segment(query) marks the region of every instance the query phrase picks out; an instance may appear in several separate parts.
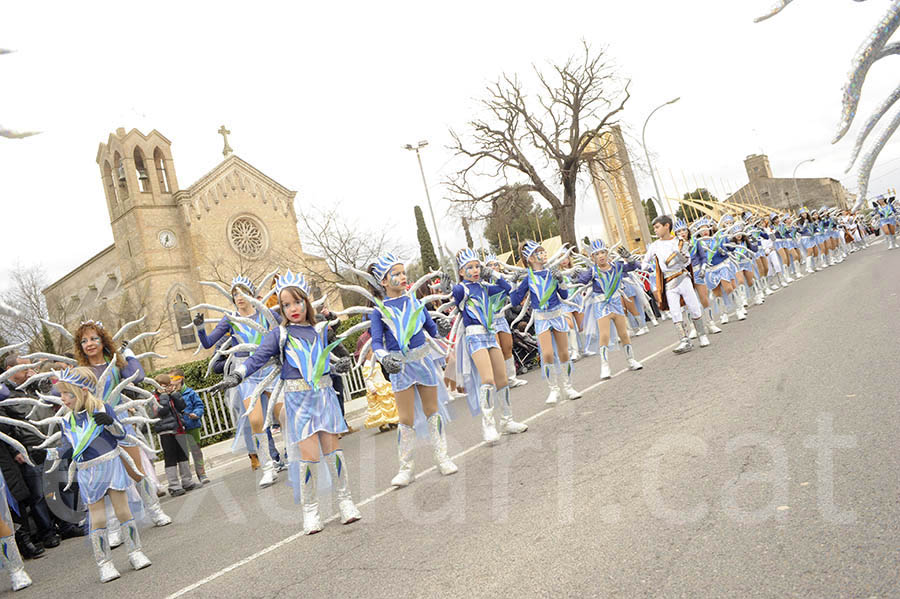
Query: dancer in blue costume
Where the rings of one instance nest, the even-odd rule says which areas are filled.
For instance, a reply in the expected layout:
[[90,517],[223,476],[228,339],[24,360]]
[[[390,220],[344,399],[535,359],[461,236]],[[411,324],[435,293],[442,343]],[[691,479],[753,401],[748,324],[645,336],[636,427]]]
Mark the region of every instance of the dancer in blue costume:
[[[683,220],[677,218],[673,231],[678,238],[683,240],[689,245],[689,251],[693,286],[702,307],[702,316],[706,330],[711,334],[721,333],[722,329],[715,324],[710,303],[704,267],[706,260],[706,252],[700,240],[700,234],[711,232],[712,222],[706,217],[702,217],[693,223],[689,229]],[[696,335],[696,330],[691,323],[692,332]]]
[[125,491],[133,483],[122,461],[133,469],[137,468],[122,445],[126,435],[126,424],[120,421],[113,407],[97,398],[98,382],[90,368],[81,367],[58,372],[55,386],[69,414],[50,418],[62,426],[61,447],[47,450],[47,459],[56,461],[62,458],[70,458],[76,471],[81,498],[89,509],[90,541],[102,583],[117,579],[120,575],[112,561],[104,499],[109,498],[121,526],[130,564],[136,571],[150,566],[151,562],[143,552],[138,528],[130,510]]
[[[310,296],[309,286],[304,276],[288,271],[278,278],[275,289],[283,319],[280,325],[268,333],[251,356],[222,380],[224,388],[234,388],[274,359],[280,362],[280,381],[273,397],[283,388],[286,414],[285,430],[292,481],[299,493],[302,509],[304,534],[315,534],[323,529],[318,506],[318,469],[320,458],[326,462],[343,524],[349,524],[362,518],[350,495],[347,463],[337,435],[348,431],[332,383],[331,351],[336,351],[343,354],[332,370],[338,375],[350,370],[353,362],[338,340],[329,342],[327,321],[316,324],[315,311]],[[267,383],[263,380],[253,392],[255,397]]]
[[642,364],[636,360],[627,328],[627,323],[623,304],[621,283],[625,274],[639,269],[641,265],[637,261],[622,262],[618,261],[610,262],[608,249],[602,240],[596,239],[590,243],[590,256],[593,263],[592,267],[579,273],[576,280],[581,284],[590,284],[592,292],[587,302],[586,318],[587,340],[588,350],[601,354],[601,379],[607,379],[611,377],[608,355],[608,347],[610,340],[610,321],[614,325],[624,350],[629,368],[634,371],[642,369]]
[[517,307],[527,296],[532,309],[535,329],[541,353],[542,369],[543,376],[548,381],[549,393],[545,403],[552,404],[557,403],[561,392],[571,401],[582,397],[581,393],[573,388],[571,384],[572,364],[569,357],[567,333],[570,327],[565,316],[569,309],[563,301],[568,298],[568,291],[564,288],[562,273],[558,270],[548,270],[547,265],[548,259],[546,251],[536,241],[528,240],[519,246],[519,254],[523,263],[528,269],[522,274],[524,278],[510,296],[511,303]]
[[899,247],[897,237],[897,210],[894,204],[894,199],[892,196],[890,199],[882,197],[875,203],[875,208],[878,218],[878,225],[887,240],[888,249],[896,249]]
[[[707,288],[711,290],[716,297],[722,299],[725,307],[721,314],[720,323],[726,325],[729,321],[728,312],[732,307],[738,320],[745,320],[747,316],[741,300],[737,295],[736,290],[737,273],[735,263],[731,257],[729,249],[732,245],[729,239],[727,230],[721,228],[712,235],[710,230],[700,231],[700,242],[703,248],[706,258],[703,266]],[[727,221],[724,217],[719,221],[719,226],[727,225]]]
[[[211,333],[206,333],[203,314],[198,312],[194,319],[201,345],[207,349],[218,346],[220,351],[229,353],[235,367],[240,366],[251,356],[266,334],[279,323],[280,318],[277,313],[261,305],[255,305],[256,288],[248,277],[241,275],[232,279],[229,296],[237,312],[223,311],[223,315]],[[233,453],[242,454],[246,452],[257,455],[262,473],[258,484],[261,489],[270,486],[278,479],[275,465],[268,450],[268,438],[264,425],[264,414],[268,412],[268,402],[271,396],[270,390],[263,390],[253,410],[247,410],[253,390],[264,380],[275,372],[271,366],[261,369],[245,379],[238,387],[230,392],[230,404],[235,420],[235,439],[231,449]],[[274,407],[274,414],[281,421],[283,406],[278,402]]]
[[386,253],[369,266],[367,271],[353,271],[368,282],[371,292],[359,286],[338,285],[343,289],[354,291],[368,300],[370,307],[356,307],[345,310],[342,314],[362,314],[368,317],[365,321],[343,332],[344,337],[371,327],[371,338],[362,349],[361,356],[367,354],[369,346],[393,386],[399,416],[398,435],[398,450],[399,472],[391,481],[392,486],[405,487],[415,479],[414,449],[417,434],[430,437],[436,466],[442,475],[457,473],[457,466],[451,461],[447,452],[446,427],[449,417],[447,406],[449,394],[433,355],[445,352],[434,342],[450,333],[453,324],[442,315],[429,313],[426,306],[435,300],[448,299],[447,295],[429,295],[420,300],[415,297],[418,289],[441,273],[428,273],[410,286],[403,261],[392,253]]
[[806,273],[809,274],[822,270],[816,262],[818,257],[818,248],[815,237],[816,235],[816,225],[806,207],[802,207],[799,212],[800,221],[797,224],[801,247],[805,253]]
[[[482,414],[483,440],[491,444],[499,440],[501,434],[512,434],[525,432],[528,427],[513,420],[509,396],[510,392],[502,353],[496,335],[495,322],[505,321],[502,311],[511,288],[509,283],[490,269],[483,267],[477,254],[467,247],[456,254],[456,258],[460,282],[452,288],[453,299],[461,316],[461,335],[457,336],[457,368],[466,389],[469,408],[473,415]],[[494,404],[499,402],[502,414],[498,428],[495,421]]]
[[[528,384],[526,380],[517,378],[517,370],[512,350],[513,348],[513,342],[512,333],[508,321],[502,312],[499,318],[494,319],[494,326],[497,336],[498,342],[504,358],[508,383],[511,389]],[[484,262],[485,266],[493,271],[496,277],[504,277],[503,266],[494,254],[488,254],[485,258]]]

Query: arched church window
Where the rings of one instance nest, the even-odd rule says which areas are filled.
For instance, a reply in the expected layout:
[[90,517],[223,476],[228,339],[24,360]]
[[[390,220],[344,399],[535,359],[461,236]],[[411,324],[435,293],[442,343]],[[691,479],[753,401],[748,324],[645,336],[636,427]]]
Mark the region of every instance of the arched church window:
[[136,147],[134,151],[134,162],[136,174],[140,189],[141,192],[149,192],[151,191],[148,174],[144,159],[143,153],[140,148]]
[[117,189],[117,194],[120,201],[128,198],[128,193],[127,180],[124,165],[121,157],[117,151],[114,155],[114,170],[113,174],[116,181]]
[[114,185],[113,178],[112,167],[108,161],[105,161],[103,169],[103,181],[109,201],[112,206],[118,206],[118,201],[115,184]]
[[249,217],[239,217],[232,222],[228,232],[229,240],[234,249],[242,256],[248,258],[255,258],[261,255],[265,250],[265,245],[266,241],[264,232],[256,220]]
[[197,343],[195,330],[193,326],[185,327],[191,324],[191,318],[188,305],[181,294],[177,294],[174,301],[173,308],[179,339],[182,347],[193,345]]
[[169,183],[169,176],[166,169],[165,159],[160,149],[156,148],[154,152],[153,160],[157,175],[161,194],[162,193],[170,193],[171,189]]

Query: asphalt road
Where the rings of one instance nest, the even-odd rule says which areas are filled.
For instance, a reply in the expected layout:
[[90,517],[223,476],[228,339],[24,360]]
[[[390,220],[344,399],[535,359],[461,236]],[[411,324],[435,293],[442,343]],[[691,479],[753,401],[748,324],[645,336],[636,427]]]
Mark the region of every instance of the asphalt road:
[[[16,596],[167,597],[485,597],[489,596],[720,597],[900,597],[900,469],[897,364],[900,256],[880,243],[840,265],[792,284],[711,339],[713,346],[678,357],[670,352],[676,337],[668,321],[634,342],[645,370],[625,372],[622,352],[612,354],[613,380],[598,385],[599,361],[591,357],[576,363],[575,386],[587,390],[583,399],[546,409],[544,385],[535,372],[526,377],[531,384],[513,391],[515,413],[532,427],[526,434],[504,438],[496,447],[481,446],[479,424],[459,402],[450,428],[450,447],[461,472],[448,478],[433,472],[429,447],[419,445],[417,482],[404,490],[388,490],[396,465],[394,434],[357,433],[344,439],[354,493],[364,519],[348,527],[330,521],[320,535],[302,537],[299,511],[285,482],[260,491],[244,461],[215,470],[212,485],[163,504],[176,523],[142,533],[152,568],[132,573],[123,548],[113,551],[122,579],[101,586],[87,543],[73,539],[26,566],[36,584]],[[324,515],[333,512],[327,496],[322,503]]]

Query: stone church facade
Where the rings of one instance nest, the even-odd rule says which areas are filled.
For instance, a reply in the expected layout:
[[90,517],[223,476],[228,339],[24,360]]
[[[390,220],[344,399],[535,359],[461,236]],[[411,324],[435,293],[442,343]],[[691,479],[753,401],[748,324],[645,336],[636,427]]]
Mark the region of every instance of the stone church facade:
[[[273,270],[298,269],[312,278],[314,295],[328,294],[327,304],[334,312],[342,309],[339,292],[332,286],[335,279],[323,259],[302,252],[293,202],[296,194],[232,153],[226,142],[225,159],[186,189],[179,186],[169,140],[155,129],[146,135],[133,128],[129,133],[120,128],[98,147],[97,158],[115,242],[44,290],[50,318],[73,330],[86,319],[99,319],[113,331],[122,323],[146,315],[139,331],[159,330],[160,334],[135,349],[136,353],[150,350],[166,357],[152,362],[154,368],[183,363],[199,358],[194,354],[199,346],[188,307],[206,303],[227,307],[230,301],[210,286],[199,285],[199,281],[219,281],[227,289],[232,276],[243,273],[256,283]],[[218,312],[206,312],[207,319],[218,318]]]

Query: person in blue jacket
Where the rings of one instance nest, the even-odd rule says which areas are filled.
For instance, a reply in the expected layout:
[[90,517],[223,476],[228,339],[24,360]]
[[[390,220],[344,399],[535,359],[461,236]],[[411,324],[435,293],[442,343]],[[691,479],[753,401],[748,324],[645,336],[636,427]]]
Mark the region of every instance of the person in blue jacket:
[[[452,296],[461,315],[463,331],[457,341],[457,370],[462,373],[470,410],[473,416],[481,413],[483,438],[489,444],[497,442],[501,433],[510,434],[525,432],[528,427],[512,419],[509,395],[509,386],[504,359],[497,337],[498,326],[494,323],[505,320],[501,312],[507,300],[511,287],[509,283],[490,269],[483,266],[477,254],[468,247],[456,253],[456,259],[460,281],[452,289]],[[494,413],[495,399],[499,402],[502,412],[498,433]]]
[[287,439],[290,477],[302,505],[304,534],[312,535],[323,529],[318,507],[317,484],[320,459],[326,461],[343,525],[357,522],[362,516],[352,500],[349,485],[348,464],[339,443],[339,435],[348,431],[332,384],[330,354],[340,346],[344,353],[332,370],[339,375],[350,370],[353,361],[338,340],[329,343],[327,322],[317,325],[308,283],[303,275],[288,271],[279,277],[275,288],[283,317],[281,324],[266,335],[252,355],[245,362],[223,378],[222,385],[226,388],[235,387],[261,369],[273,358],[280,361],[280,376],[283,382],[286,419],[283,429]]
[[510,299],[513,306],[519,306],[528,295],[534,316],[535,330],[541,352],[542,374],[548,382],[549,392],[546,403],[553,404],[558,402],[561,387],[565,397],[571,400],[580,398],[582,394],[571,386],[572,365],[568,349],[568,335],[569,325],[565,315],[569,311],[561,301],[568,298],[568,292],[564,286],[562,273],[557,270],[547,270],[547,253],[538,243],[530,239],[519,245],[519,254],[523,263],[527,268],[524,278],[516,289],[511,292]]
[[184,381],[184,372],[179,367],[168,371],[175,391],[180,392],[182,399],[185,403],[185,409],[182,414],[183,425],[185,430],[185,436],[190,454],[193,458],[195,471],[201,484],[205,485],[210,482],[205,471],[203,454],[200,445],[200,438],[202,430],[203,417],[205,413],[205,406],[202,400],[195,390],[187,386]]
[[70,456],[76,468],[80,495],[89,512],[90,540],[102,583],[116,580],[120,575],[112,562],[106,519],[105,498],[109,498],[121,526],[132,569],[138,570],[150,566],[151,562],[143,552],[138,528],[130,510],[125,492],[132,483],[123,463],[130,461],[121,448],[121,442],[126,436],[125,426],[119,420],[112,406],[97,398],[97,380],[90,368],[79,367],[59,373],[55,385],[63,404],[69,411],[68,415],[61,418],[62,432],[60,447],[48,449],[47,457],[50,461]]

